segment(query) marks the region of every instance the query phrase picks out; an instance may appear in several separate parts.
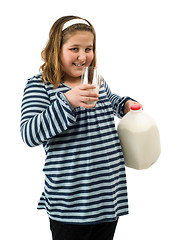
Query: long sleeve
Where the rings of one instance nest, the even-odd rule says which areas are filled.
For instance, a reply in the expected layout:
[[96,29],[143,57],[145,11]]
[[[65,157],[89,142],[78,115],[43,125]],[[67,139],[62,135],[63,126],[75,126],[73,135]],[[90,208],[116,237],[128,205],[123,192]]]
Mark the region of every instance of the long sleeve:
[[116,94],[112,93],[109,87],[105,81],[104,82],[104,86],[106,90],[109,100],[111,103],[113,110],[113,114],[118,117],[121,118],[124,116],[124,106],[126,102],[127,101],[131,99],[132,100],[133,100],[132,98],[125,96],[127,97],[121,97]]
[[51,138],[59,134],[67,129],[76,122],[75,110],[73,110],[62,92],[57,92],[55,101],[51,102],[44,83],[38,78],[34,77],[34,78],[28,80],[24,92],[21,109],[21,126],[20,124],[22,138],[25,143],[29,146],[33,147],[34,146],[39,145],[45,142]]
[[65,93],[72,88],[63,83],[55,90],[51,83],[44,84],[41,79],[41,76],[35,76],[27,82],[22,103],[22,110],[21,131],[23,140],[30,146],[43,145],[45,152],[45,163],[43,169],[45,176],[45,186],[38,205],[38,209],[46,209],[49,217],[52,219],[66,223],[83,224],[93,224],[110,221],[114,221],[119,217],[128,213],[128,205],[125,169],[123,155],[116,129],[113,114],[112,103],[114,108],[123,100],[119,97],[117,101],[110,92],[107,93],[103,81],[99,93],[99,99],[96,104],[95,108],[86,108],[78,107],[73,109],[65,97]]

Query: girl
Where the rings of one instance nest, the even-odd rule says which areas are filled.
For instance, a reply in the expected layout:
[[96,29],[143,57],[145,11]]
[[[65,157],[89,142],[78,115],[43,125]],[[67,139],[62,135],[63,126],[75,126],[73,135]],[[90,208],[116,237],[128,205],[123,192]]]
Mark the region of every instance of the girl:
[[[38,209],[46,209],[50,220],[50,226],[54,240],[112,240],[119,217],[128,213],[128,205],[125,169],[123,155],[114,122],[114,115],[121,117],[128,112],[134,101],[128,97],[122,98],[115,94],[111,93],[106,81],[102,78],[99,94],[87,90],[96,86],[86,85],[80,84],[83,66],[96,66],[96,36],[95,31],[90,22],[81,18],[73,16],[67,16],[59,19],[55,22],[50,31],[49,40],[45,48],[42,52],[42,56],[44,63],[41,67],[42,73],[28,79],[25,89],[22,103],[21,134],[24,142],[31,147],[43,144],[46,155],[46,159],[43,171],[45,174],[45,186],[38,205]],[[87,101],[97,101],[96,105],[84,103]]]

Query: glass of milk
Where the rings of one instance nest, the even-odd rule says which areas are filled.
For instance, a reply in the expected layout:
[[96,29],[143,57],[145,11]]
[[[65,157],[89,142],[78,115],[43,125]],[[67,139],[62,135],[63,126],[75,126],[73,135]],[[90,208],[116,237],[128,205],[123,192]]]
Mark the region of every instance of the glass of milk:
[[[91,66],[89,67],[84,67],[83,70],[81,78],[81,83],[84,84],[91,84],[95,86],[97,88],[93,89],[89,89],[89,91],[92,91],[97,93],[98,95],[101,83],[101,77],[99,73],[97,68],[95,67],[91,67]],[[85,102],[88,104],[96,104],[96,102]]]

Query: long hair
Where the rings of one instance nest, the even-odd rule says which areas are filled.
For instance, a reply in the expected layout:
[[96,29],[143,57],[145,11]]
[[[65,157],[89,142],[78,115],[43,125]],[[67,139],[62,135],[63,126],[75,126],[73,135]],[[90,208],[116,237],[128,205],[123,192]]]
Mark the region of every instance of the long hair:
[[64,23],[72,19],[81,18],[76,16],[66,16],[58,19],[53,25],[50,31],[49,35],[49,39],[45,47],[41,52],[41,56],[44,62],[44,64],[40,66],[40,71],[42,71],[42,78],[44,83],[51,82],[49,83],[53,84],[54,88],[57,88],[63,80],[64,74],[61,61],[60,54],[61,49],[63,45],[67,40],[67,35],[72,33],[76,31],[89,31],[93,34],[94,38],[93,47],[94,57],[91,66],[96,66],[96,34],[94,29],[91,23],[85,19],[89,24],[89,26],[84,24],[76,24],[69,27],[62,31],[62,30]]

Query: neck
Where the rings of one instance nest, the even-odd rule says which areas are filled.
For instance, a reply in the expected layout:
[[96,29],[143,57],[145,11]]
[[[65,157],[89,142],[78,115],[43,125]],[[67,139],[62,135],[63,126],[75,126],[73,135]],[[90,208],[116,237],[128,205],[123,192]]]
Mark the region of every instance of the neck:
[[69,86],[73,88],[81,83],[81,77],[77,78],[67,77],[64,78],[64,83]]

